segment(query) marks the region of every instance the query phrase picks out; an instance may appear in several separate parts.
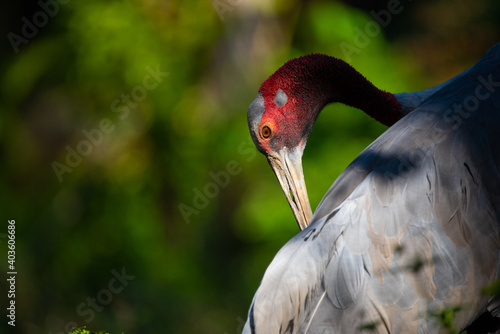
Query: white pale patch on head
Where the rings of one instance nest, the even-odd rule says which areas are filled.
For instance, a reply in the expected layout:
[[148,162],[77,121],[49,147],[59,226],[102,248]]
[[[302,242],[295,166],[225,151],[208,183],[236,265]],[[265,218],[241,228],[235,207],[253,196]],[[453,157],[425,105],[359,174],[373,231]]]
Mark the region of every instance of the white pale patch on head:
[[285,105],[288,99],[288,98],[285,92],[280,88],[278,90],[274,99],[274,101],[277,107],[281,107]]

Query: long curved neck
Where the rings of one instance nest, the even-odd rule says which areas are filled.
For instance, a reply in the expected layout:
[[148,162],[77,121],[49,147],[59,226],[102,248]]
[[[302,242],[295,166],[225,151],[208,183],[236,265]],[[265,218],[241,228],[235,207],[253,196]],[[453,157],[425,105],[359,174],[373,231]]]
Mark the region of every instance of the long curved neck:
[[367,114],[384,125],[390,126],[403,117],[401,105],[395,95],[381,90],[376,87],[362,75],[351,66],[345,62],[336,58],[319,54],[314,54],[297,59],[296,70],[302,73],[294,78],[303,80],[304,84],[296,86],[296,96],[303,96],[304,103],[310,106],[311,109],[319,113],[322,108],[328,103],[339,102],[362,110]]
[[[337,101],[362,110],[367,114],[379,122],[387,126],[391,126],[403,117],[401,104],[394,94],[381,90],[376,87],[362,75],[345,62],[344,65],[344,72],[340,73],[342,79],[336,78],[331,78],[339,84],[336,88],[339,92]],[[330,102],[336,102],[334,100]]]

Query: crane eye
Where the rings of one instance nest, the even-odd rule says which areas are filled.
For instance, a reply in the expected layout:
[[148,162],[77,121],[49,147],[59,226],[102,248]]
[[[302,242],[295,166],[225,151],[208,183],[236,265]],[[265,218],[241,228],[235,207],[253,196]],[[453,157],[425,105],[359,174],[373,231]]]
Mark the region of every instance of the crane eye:
[[271,126],[269,125],[264,125],[261,129],[261,134],[262,138],[267,139],[269,139],[273,134],[273,130]]

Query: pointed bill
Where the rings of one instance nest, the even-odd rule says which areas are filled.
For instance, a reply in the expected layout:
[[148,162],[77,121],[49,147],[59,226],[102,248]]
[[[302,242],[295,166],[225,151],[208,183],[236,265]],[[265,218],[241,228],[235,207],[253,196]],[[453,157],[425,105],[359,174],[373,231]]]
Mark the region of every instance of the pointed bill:
[[301,230],[305,229],[308,225],[312,216],[312,212],[309,201],[305,184],[301,160],[303,151],[299,146],[293,149],[284,148],[280,151],[276,153],[268,155],[268,161],[276,175],[283,190],[299,226]]

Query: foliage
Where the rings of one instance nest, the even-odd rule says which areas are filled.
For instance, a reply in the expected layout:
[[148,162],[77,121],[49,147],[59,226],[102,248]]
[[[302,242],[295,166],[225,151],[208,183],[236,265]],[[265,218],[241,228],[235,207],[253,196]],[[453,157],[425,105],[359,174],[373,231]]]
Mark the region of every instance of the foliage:
[[444,330],[446,330],[446,333],[451,334],[458,334],[459,332],[455,326],[454,323],[454,319],[455,315],[463,309],[461,306],[457,306],[453,307],[447,308],[439,312],[438,312],[431,314],[433,316],[438,320]]
[[73,329],[69,334],[109,334],[109,333],[102,331],[94,332],[96,331],[91,331],[87,330],[85,326],[82,327]]
[[[4,220],[15,219],[18,272],[16,298],[19,333],[63,333],[82,325],[109,329],[109,333],[240,333],[254,293],[270,260],[283,244],[297,232],[297,226],[279,186],[264,158],[254,148],[247,129],[246,111],[263,81],[289,58],[317,51],[346,59],[341,43],[356,44],[356,28],[363,29],[374,17],[345,3],[324,1],[226,2],[227,7],[213,7],[220,1],[92,0],[82,1],[55,1],[58,9],[16,53],[6,37],[0,58],[0,178],[0,200]],[[467,45],[457,31],[461,26],[444,6],[439,20],[430,25],[419,26],[431,4],[405,4],[405,10],[365,46],[349,56],[354,67],[381,88],[395,92],[421,89],[441,81],[426,64],[439,63],[439,75],[451,77],[456,69],[439,62],[436,54],[462,53],[448,57],[461,60],[456,68],[464,69],[499,37],[495,1],[476,1],[476,11],[464,6],[463,21],[475,12],[478,27],[475,47],[443,49],[445,45]],[[304,171],[313,210],[335,179],[358,154],[385,129],[353,108],[335,105],[325,108],[310,137],[304,158]],[[24,16],[29,21],[42,10],[38,2],[19,1],[3,11],[3,22],[8,32],[22,34]],[[416,43],[418,36],[407,38],[416,26],[425,43]],[[443,36],[429,29],[446,30],[445,23],[454,34]],[[3,321],[0,327],[4,333],[12,329]],[[441,47],[441,53],[426,53]],[[0,268],[7,273],[4,260]],[[385,38],[392,31],[392,41]]]
[[485,295],[490,295],[488,296],[496,297],[500,296],[500,281],[496,281],[486,286],[482,289],[482,293]]

